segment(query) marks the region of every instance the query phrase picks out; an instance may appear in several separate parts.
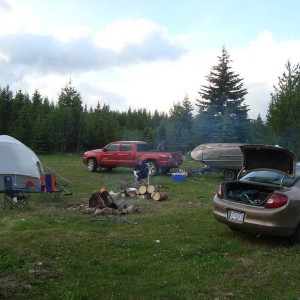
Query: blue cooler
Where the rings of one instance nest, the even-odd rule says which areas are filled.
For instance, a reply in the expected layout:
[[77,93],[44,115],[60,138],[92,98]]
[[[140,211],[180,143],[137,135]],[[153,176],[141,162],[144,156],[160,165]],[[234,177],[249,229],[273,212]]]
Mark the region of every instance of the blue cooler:
[[172,173],[172,179],[175,181],[185,181],[186,179],[186,173]]

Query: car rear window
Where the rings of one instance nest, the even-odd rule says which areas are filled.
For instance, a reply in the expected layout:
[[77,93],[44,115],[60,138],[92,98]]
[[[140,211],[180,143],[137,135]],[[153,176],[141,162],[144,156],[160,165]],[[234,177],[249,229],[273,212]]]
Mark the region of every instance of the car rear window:
[[242,181],[253,182],[269,184],[278,185],[289,186],[293,184],[295,180],[295,179],[283,174],[277,172],[269,171],[254,171],[244,176],[241,180]]

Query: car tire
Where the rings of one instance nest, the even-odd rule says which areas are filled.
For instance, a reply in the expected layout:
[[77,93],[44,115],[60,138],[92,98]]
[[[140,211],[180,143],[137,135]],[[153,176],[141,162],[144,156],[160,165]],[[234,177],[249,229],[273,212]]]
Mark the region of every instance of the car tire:
[[235,171],[230,169],[225,169],[223,173],[226,180],[230,181],[236,179],[236,173]]
[[148,171],[150,176],[153,176],[157,175],[158,171],[158,169],[155,163],[156,162],[150,161],[147,162],[148,166]]
[[293,245],[298,244],[300,244],[300,226],[299,224],[296,230],[292,236],[290,240]]
[[91,172],[95,172],[97,170],[98,166],[96,160],[93,158],[92,158],[88,160],[87,165],[87,169]]

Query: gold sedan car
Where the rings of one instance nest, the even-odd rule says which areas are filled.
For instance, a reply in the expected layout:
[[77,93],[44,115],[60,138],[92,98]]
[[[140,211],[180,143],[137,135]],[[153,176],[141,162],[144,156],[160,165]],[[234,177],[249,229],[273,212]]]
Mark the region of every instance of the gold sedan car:
[[290,237],[293,243],[300,243],[300,164],[296,164],[296,156],[286,149],[277,146],[255,145],[245,145],[241,147],[243,155],[243,167],[237,180],[224,182],[220,185],[216,194],[213,200],[213,213],[216,220],[227,225],[233,229],[264,235]]

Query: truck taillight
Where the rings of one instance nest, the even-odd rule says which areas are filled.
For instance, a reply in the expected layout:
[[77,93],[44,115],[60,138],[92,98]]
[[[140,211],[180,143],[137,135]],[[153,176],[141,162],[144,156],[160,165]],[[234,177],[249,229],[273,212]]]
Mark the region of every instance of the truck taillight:
[[269,198],[266,203],[265,206],[265,208],[278,208],[284,206],[287,202],[288,197],[282,194],[277,193],[273,193]]
[[220,184],[217,191],[217,197],[220,199],[224,198],[222,196],[222,184]]

